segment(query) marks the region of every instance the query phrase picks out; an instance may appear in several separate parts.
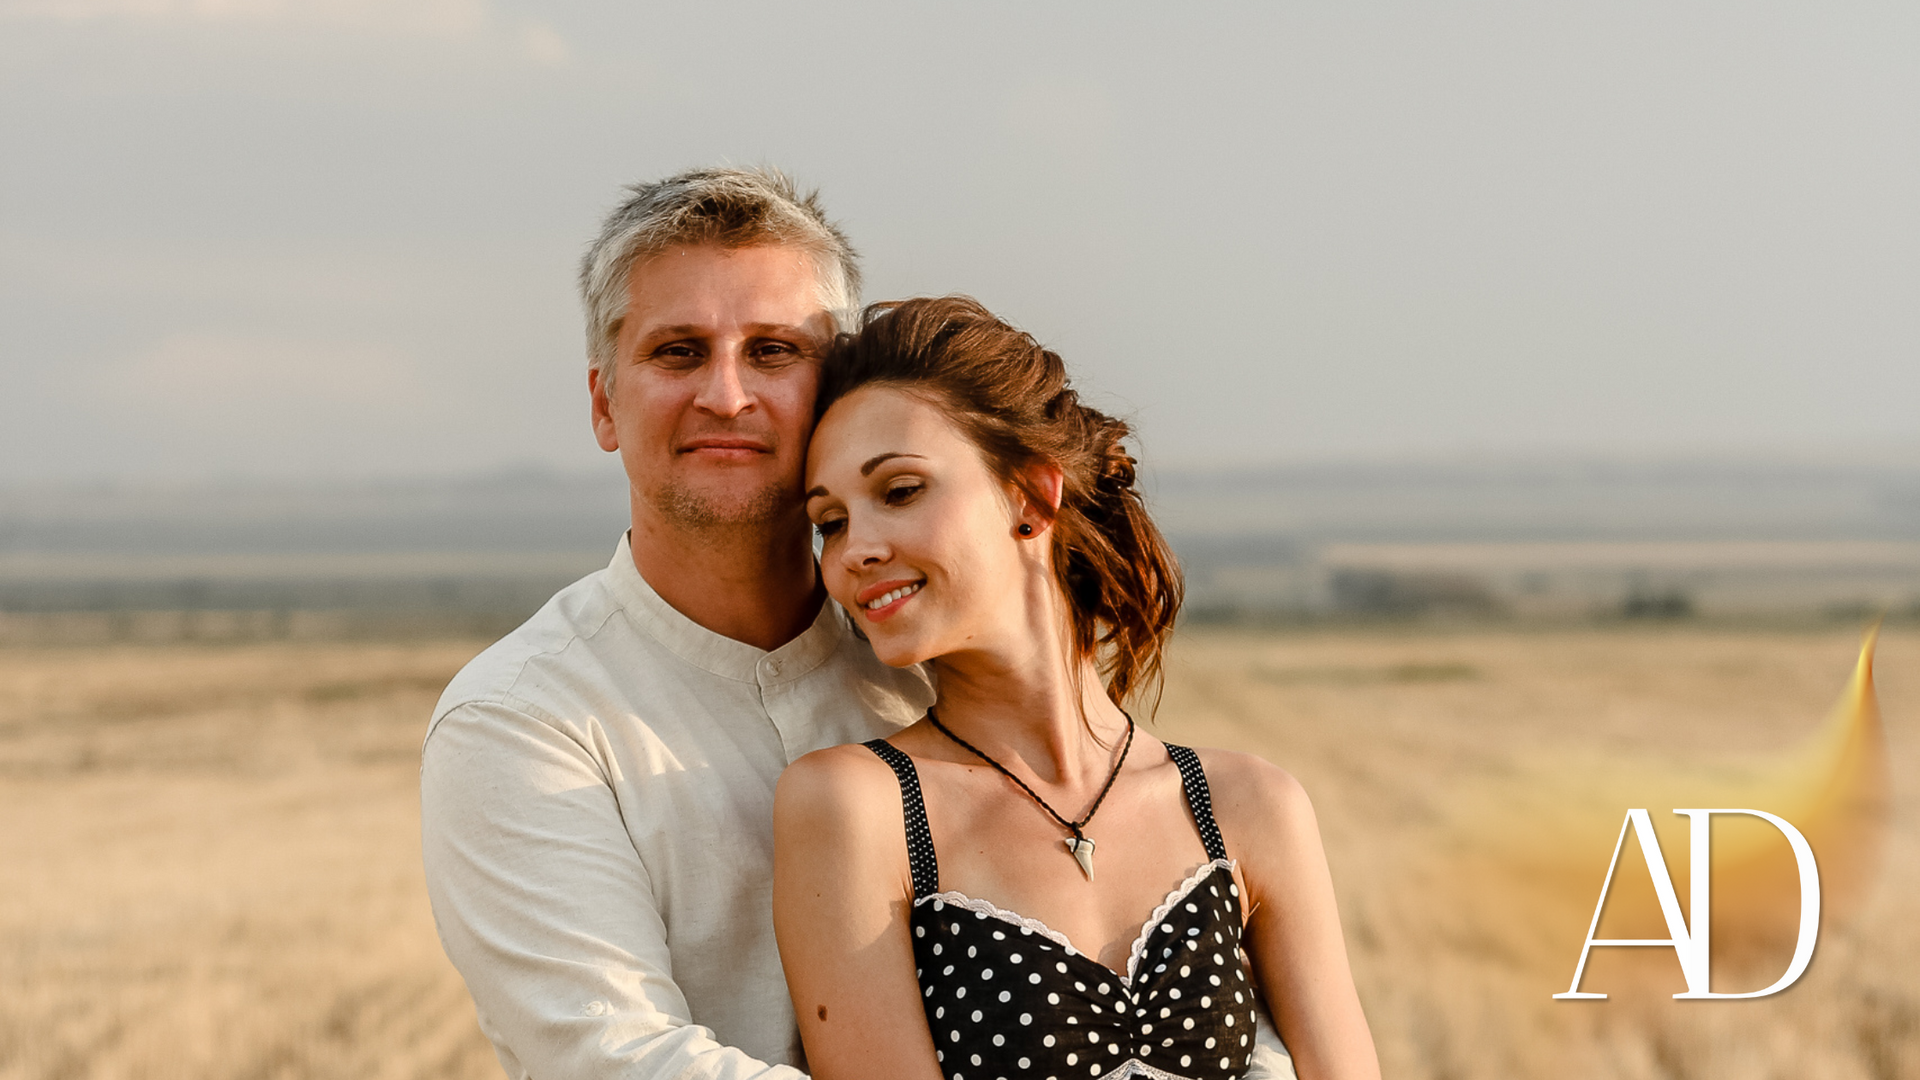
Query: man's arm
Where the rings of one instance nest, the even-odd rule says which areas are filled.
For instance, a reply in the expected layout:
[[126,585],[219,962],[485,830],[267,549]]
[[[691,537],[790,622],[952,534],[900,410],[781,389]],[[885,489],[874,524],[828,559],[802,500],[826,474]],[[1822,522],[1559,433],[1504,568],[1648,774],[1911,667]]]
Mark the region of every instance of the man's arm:
[[422,844],[428,890],[441,940],[495,1036],[532,1077],[572,1080],[805,1080],[797,1069],[766,1064],[715,1040],[711,1031],[692,1022],[687,1002],[676,984],[651,881],[626,831],[612,790],[595,759],[579,743],[551,724],[505,706],[470,702],[443,717],[428,736],[422,760]]

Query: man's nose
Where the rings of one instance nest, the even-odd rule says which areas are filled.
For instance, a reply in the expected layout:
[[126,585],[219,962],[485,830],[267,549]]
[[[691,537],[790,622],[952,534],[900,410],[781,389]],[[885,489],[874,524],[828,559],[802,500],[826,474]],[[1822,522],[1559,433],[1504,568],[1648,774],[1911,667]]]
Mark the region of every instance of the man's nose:
[[753,406],[753,399],[744,386],[744,365],[740,357],[730,352],[722,352],[711,359],[705,367],[704,380],[694,402],[697,407],[720,417],[731,418]]

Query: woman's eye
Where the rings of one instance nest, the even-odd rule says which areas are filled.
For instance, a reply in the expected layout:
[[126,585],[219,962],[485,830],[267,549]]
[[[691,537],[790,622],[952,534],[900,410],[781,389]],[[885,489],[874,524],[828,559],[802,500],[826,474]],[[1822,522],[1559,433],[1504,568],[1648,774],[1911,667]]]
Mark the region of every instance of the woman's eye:
[[817,523],[815,527],[818,534],[823,540],[837,534],[843,530],[845,525],[844,519],[833,519]]
[[885,494],[885,504],[895,506],[905,503],[922,490],[923,485],[914,483],[910,484],[900,484],[888,488]]

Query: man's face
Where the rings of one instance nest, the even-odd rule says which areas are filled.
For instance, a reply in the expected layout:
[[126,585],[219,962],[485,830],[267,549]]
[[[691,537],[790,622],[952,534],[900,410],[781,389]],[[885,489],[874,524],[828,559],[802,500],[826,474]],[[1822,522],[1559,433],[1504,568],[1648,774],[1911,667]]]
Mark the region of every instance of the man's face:
[[603,450],[618,450],[637,496],[667,524],[685,528],[766,523],[799,512],[801,476],[819,378],[819,363],[833,333],[832,319],[821,306],[812,258],[800,249],[775,245],[730,249],[705,245],[674,248],[636,263],[630,276],[628,314],[621,328],[610,386],[590,372],[594,430]]

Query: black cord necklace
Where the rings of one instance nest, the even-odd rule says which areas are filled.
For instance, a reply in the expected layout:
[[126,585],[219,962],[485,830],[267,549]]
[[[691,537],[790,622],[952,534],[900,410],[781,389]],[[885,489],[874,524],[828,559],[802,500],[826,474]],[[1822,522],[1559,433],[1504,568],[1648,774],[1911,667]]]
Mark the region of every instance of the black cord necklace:
[[1063,841],[1089,881],[1093,880],[1092,859],[1096,843],[1084,835],[1083,830],[1098,810],[1115,782],[1130,750],[1136,726],[1130,716],[1123,712],[1127,720],[1127,734],[1119,755],[1102,789],[1084,816],[1077,821],[1068,820],[1047,803],[1034,789],[996,760],[955,734],[940,721],[931,707],[926,716],[940,732],[1015,783],[1036,803],[1073,836]]

